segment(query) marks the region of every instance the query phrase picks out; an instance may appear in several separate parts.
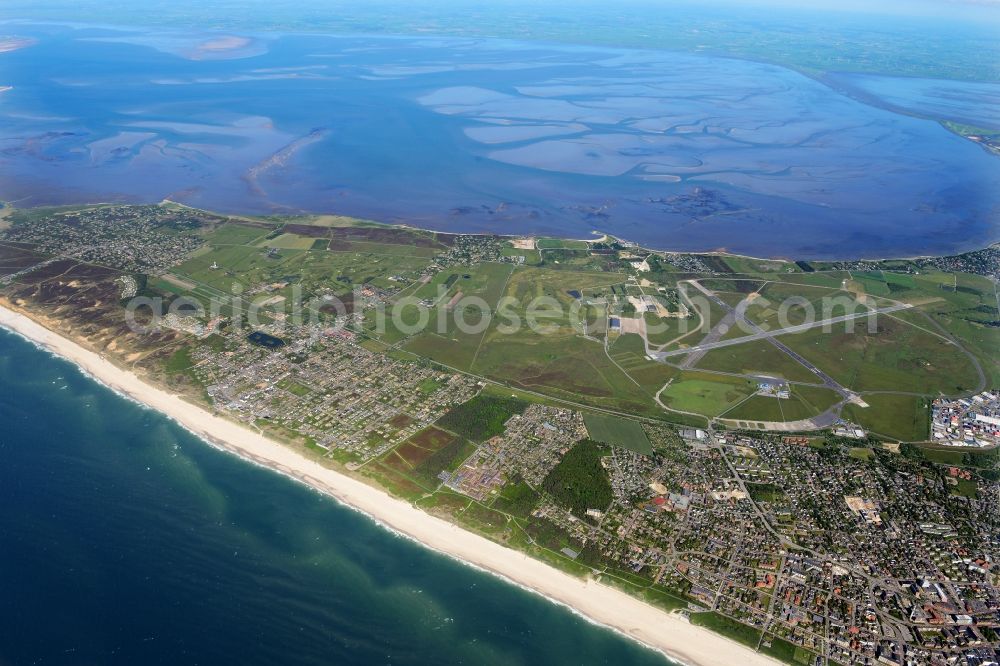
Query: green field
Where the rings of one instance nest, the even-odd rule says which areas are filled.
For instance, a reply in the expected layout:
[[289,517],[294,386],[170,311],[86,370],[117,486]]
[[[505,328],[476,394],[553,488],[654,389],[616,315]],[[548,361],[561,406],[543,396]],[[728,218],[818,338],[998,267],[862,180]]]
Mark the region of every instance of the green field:
[[799,272],[802,270],[792,262],[773,260],[759,259],[750,257],[734,256],[726,256],[722,259],[732,270],[735,273],[758,274],[771,274],[778,273]]
[[[520,388],[527,389],[578,402],[640,414],[657,412],[649,389],[657,390],[673,371],[663,364],[655,364],[639,356],[633,359],[638,362],[623,370],[605,352],[601,342],[583,337],[582,315],[587,310],[568,291],[578,290],[586,296],[622,282],[622,276],[615,274],[579,272],[485,264],[470,272],[444,270],[415,295],[419,296],[437,294],[436,283],[447,287],[446,297],[437,299],[432,320],[443,313],[448,324],[441,329],[416,335],[405,342],[403,348],[410,352]],[[454,313],[447,311],[447,303],[457,291],[482,298],[490,307],[504,301],[485,331],[466,332],[454,324]],[[474,310],[468,321],[478,323]]]
[[678,338],[697,329],[698,319],[694,315],[687,318],[672,317],[662,318],[656,314],[646,312],[644,316],[646,326],[647,338],[651,346],[663,346]]
[[756,384],[748,380],[693,371],[683,371],[660,396],[663,401],[670,409],[713,417],[723,413],[752,395],[756,390]]
[[929,420],[926,399],[915,396],[887,394],[870,394],[861,396],[870,405],[865,409],[853,404],[846,405],[842,413],[845,418],[853,421],[876,434],[903,441],[926,441],[929,435]]
[[738,642],[756,649],[761,636],[760,630],[742,624],[727,617],[714,612],[706,612],[704,613],[693,613],[690,617],[690,622],[695,625],[705,627]]
[[740,403],[730,410],[720,415],[727,419],[750,421],[762,421],[785,422],[802,420],[819,415],[835,405],[841,400],[840,395],[833,390],[818,386],[792,385],[790,389],[790,398],[784,399],[768,396],[756,395]]
[[755,340],[743,344],[710,350],[698,363],[696,368],[731,373],[782,378],[788,380],[814,383],[818,381],[815,375],[802,365],[776,347],[767,340]]
[[[330,251],[326,249],[327,239],[274,230],[265,226],[228,223],[215,228],[205,235],[206,244],[171,272],[180,280],[158,282],[158,287],[174,292],[207,298],[232,295],[234,291],[263,284],[284,284],[263,293],[262,297],[281,296],[291,300],[295,288],[300,288],[305,301],[320,293],[346,294],[356,286],[367,284],[386,289],[397,289],[399,282],[389,278],[401,278],[405,283],[416,279],[436,249],[421,246],[410,251],[405,245],[359,241],[351,251]],[[195,284],[195,288],[185,287],[185,283]]]
[[626,448],[644,455],[652,455],[653,451],[652,446],[641,426],[638,422],[618,417],[590,412],[585,412],[584,419],[590,439],[616,447]]
[[[367,309],[363,325],[372,345],[399,357],[422,357],[520,389],[581,404],[634,414],[688,420],[682,413],[747,422],[796,421],[814,416],[837,404],[837,394],[817,385],[816,375],[763,339],[710,351],[690,370],[649,360],[641,337],[606,330],[608,313],[632,312],[628,296],[684,289],[694,298],[702,295],[676,281],[694,277],[732,306],[751,296],[747,317],[768,328],[801,322],[811,309],[822,318],[854,309],[858,297],[882,305],[903,301],[917,307],[878,318],[877,327],[869,331],[867,319],[780,337],[782,341],[848,388],[863,394],[873,407],[846,406],[844,416],[877,434],[909,442],[927,437],[922,397],[968,392],[982,385],[975,363],[981,363],[988,385],[1000,383],[1000,330],[990,324],[1000,320],[993,283],[983,276],[950,273],[902,261],[896,270],[840,271],[815,261],[818,272],[803,272],[794,263],[739,257],[703,256],[715,275],[682,275],[663,258],[651,258],[652,271],[628,280],[628,263],[607,255],[590,255],[586,241],[539,238],[538,250],[516,252],[506,243],[503,254],[540,257],[543,265],[492,263],[427,270],[430,259],[452,242],[433,233],[346,221],[311,227],[309,219],[269,220],[219,222],[196,231],[207,243],[167,275],[149,278],[152,288],[205,298],[231,295],[234,288],[264,285],[253,292],[258,300],[290,299],[299,288],[304,300],[323,292],[345,296],[362,284],[392,293],[385,318]],[[692,345],[725,315],[723,308],[703,297],[695,306],[707,322],[680,340],[676,340],[701,317],[682,320],[642,313],[650,347]],[[785,378],[793,383],[791,400],[755,396],[755,377]],[[400,305],[403,328],[393,323],[392,308],[409,297],[424,304]],[[734,326],[721,337],[726,341],[746,334]],[[424,318],[429,323],[417,332],[405,327]],[[660,399],[673,413],[658,405],[653,396],[669,382]],[[799,304],[780,309],[789,298]],[[599,436],[614,441],[613,433],[605,432]]]
[[585,250],[589,249],[589,244],[585,241],[554,238],[541,238],[536,240],[536,248],[541,249],[556,249],[579,250]]
[[864,320],[855,320],[848,331],[841,328],[827,334],[818,328],[799,334],[783,336],[781,341],[826,371],[841,384],[857,391],[892,390],[934,394],[939,393],[958,393],[974,388],[978,382],[978,376],[970,359],[949,341],[929,332],[924,332],[896,318],[881,316],[876,331],[870,333]]
[[315,239],[309,237],[296,235],[289,233],[283,233],[272,239],[265,241],[262,245],[275,248],[286,249],[307,250],[313,247]]

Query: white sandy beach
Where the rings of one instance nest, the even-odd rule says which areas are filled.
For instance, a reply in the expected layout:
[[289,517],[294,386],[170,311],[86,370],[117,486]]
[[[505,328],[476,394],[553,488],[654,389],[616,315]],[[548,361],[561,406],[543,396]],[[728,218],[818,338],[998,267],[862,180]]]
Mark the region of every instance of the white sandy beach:
[[0,305],[0,325],[14,331],[74,363],[107,386],[165,414],[209,442],[255,462],[291,476],[431,548],[498,575],[572,608],[588,619],[615,629],[686,664],[709,666],[776,664],[780,663],[610,587],[580,579],[437,518],[360,481],[327,468],[288,447],[191,404],[177,396],[149,384],[98,355],[49,330],[25,316]]

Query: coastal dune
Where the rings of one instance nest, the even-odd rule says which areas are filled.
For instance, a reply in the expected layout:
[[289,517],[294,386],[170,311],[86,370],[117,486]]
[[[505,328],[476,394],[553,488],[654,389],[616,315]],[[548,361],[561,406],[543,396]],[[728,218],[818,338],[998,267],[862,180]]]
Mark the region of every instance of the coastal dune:
[[108,387],[166,415],[211,444],[300,481],[369,516],[385,526],[432,549],[499,576],[567,606],[593,622],[604,625],[686,664],[703,666],[756,665],[781,663],[622,592],[597,582],[579,579],[526,555],[503,546],[422,511],[356,479],[326,467],[288,447],[223,418],[148,383],[97,354],[52,331],[24,315],[0,305],[0,325],[65,358]]

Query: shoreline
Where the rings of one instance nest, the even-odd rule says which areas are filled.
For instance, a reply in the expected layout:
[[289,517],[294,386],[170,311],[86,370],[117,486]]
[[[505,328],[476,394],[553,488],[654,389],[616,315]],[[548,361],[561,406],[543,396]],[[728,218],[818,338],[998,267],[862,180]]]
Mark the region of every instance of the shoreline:
[[[513,234],[477,232],[445,231],[403,223],[390,223],[327,212],[328,213],[307,213],[289,214],[285,217],[316,217],[324,215],[335,215],[357,220],[362,223],[391,228],[397,228],[428,233],[474,236],[494,236],[506,239],[531,238],[553,238],[565,241],[577,241],[589,243],[605,242],[610,238],[649,253],[701,256],[714,256],[739,258],[762,261],[793,263],[800,261],[823,263],[832,263],[858,261],[914,261],[946,258],[984,250],[1000,244],[1000,240],[987,243],[957,254],[934,254],[851,259],[797,259],[783,256],[761,257],[729,251],[723,248],[703,251],[689,251],[651,248],[619,236],[597,229],[592,230],[592,235],[601,237],[586,239],[576,239],[559,236],[533,233]],[[154,205],[161,206],[167,204],[178,206],[202,213],[236,219],[266,221],[266,216],[224,213],[200,208],[172,200],[168,197],[157,203],[136,205]],[[65,207],[80,206],[89,206],[124,205],[120,203],[108,202],[91,204],[70,204]]]
[[[1000,240],[989,242],[955,254],[930,254],[906,256],[894,256],[855,258],[797,259],[786,256],[761,257],[727,250],[723,248],[701,251],[692,251],[651,248],[634,241],[596,229],[590,232],[596,237],[579,239],[538,233],[510,234],[478,231],[473,232],[447,231],[400,222],[384,222],[331,212],[317,213],[299,212],[275,215],[285,218],[307,218],[327,215],[347,218],[368,225],[447,235],[482,236],[494,236],[505,239],[534,238],[551,238],[564,241],[576,241],[590,243],[598,243],[613,239],[645,252],[668,255],[712,256],[742,258],[756,261],[794,263],[800,261],[823,263],[901,261],[915,261],[955,257],[988,249],[1000,245]],[[200,208],[173,200],[168,197],[156,202],[109,201],[30,206],[19,210],[50,209],[67,209],[125,205],[142,206],[160,206],[171,205],[215,216],[250,222],[274,223],[266,215],[229,213]],[[18,210],[11,201],[0,200],[0,210]]]
[[81,371],[113,391],[162,414],[207,443],[304,484],[375,521],[380,526],[460,562],[496,576],[565,607],[586,620],[612,630],[684,664],[695,666],[726,666],[736,662],[749,666],[781,664],[776,660],[604,584],[577,578],[520,552],[508,548],[423,511],[368,484],[324,466],[289,447],[199,407],[149,383],[69,339],[44,327],[29,316],[0,305],[0,326],[77,366]]

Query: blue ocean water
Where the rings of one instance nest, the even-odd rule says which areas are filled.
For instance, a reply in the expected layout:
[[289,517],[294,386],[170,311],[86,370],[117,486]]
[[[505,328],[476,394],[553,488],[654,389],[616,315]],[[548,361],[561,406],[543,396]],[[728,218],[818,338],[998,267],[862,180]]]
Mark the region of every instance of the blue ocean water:
[[376,526],[372,521],[294,482],[209,447],[167,419],[109,391],[67,363],[0,329],[0,592],[0,664],[112,665],[249,664],[665,664],[667,660],[609,631],[591,625],[560,606],[432,552]]
[[866,102],[781,66],[698,54],[467,38],[199,33],[13,22],[2,27],[23,40],[23,47],[0,55],[0,101],[0,198],[26,205],[121,200],[155,202],[166,197],[208,209],[242,213],[333,212],[447,230],[553,234],[586,238],[598,229],[658,248],[682,250],[722,249],[761,256],[840,258],[940,254],[977,248],[1000,238],[1000,160],[929,119],[908,115],[914,110],[976,120],[997,100],[997,85],[952,81],[935,89],[892,77],[866,78]]

